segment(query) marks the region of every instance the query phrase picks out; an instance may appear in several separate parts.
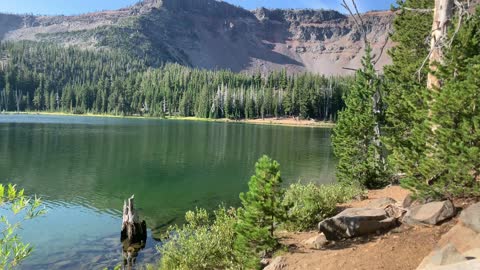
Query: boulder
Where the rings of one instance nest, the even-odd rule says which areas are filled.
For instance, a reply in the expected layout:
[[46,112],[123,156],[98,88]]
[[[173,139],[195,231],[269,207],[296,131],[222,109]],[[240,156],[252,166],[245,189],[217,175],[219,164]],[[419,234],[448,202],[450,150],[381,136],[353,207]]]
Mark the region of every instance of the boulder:
[[469,260],[476,259],[480,260],[480,248],[475,248],[470,250],[469,250],[464,253],[463,254],[465,258]]
[[453,264],[468,260],[451,244],[449,244],[444,247],[436,250],[424,259],[420,265],[417,269],[427,269],[433,266],[437,266]]
[[480,203],[476,203],[476,204],[470,206],[466,209],[461,212],[460,217],[460,221],[466,226],[470,228],[478,233],[480,233]]
[[287,266],[285,261],[286,261],[284,257],[280,256],[279,256],[275,258],[274,258],[271,263],[264,268],[264,270],[279,270],[286,269],[286,265]]
[[432,202],[436,201],[430,198],[425,199],[417,198],[416,200],[412,194],[408,194],[404,199],[402,202],[402,207],[405,208],[410,208],[414,206],[417,206]]
[[452,202],[448,200],[447,201],[435,202],[431,202],[423,205],[419,205],[411,207],[407,212],[402,221],[404,223],[410,225],[418,225],[422,224],[427,225],[435,225],[452,217],[456,214],[456,210]]
[[319,223],[319,229],[325,236],[329,240],[338,240],[346,238],[350,238],[363,235],[366,235],[391,228],[397,224],[397,219],[394,217],[390,217],[386,211],[382,209],[362,208],[350,208],[343,211],[334,217],[326,219]]
[[394,199],[389,197],[384,197],[386,198],[382,198],[376,199],[370,202],[366,207],[369,208],[382,208],[382,209],[390,205],[394,205],[398,202]]
[[454,227],[441,237],[437,244],[437,248],[433,251],[425,258],[417,269],[418,270],[443,270],[476,269],[480,270],[480,234],[478,226],[479,222],[478,218],[480,209],[479,204],[475,204],[464,210],[460,216],[459,221]]
[[408,194],[404,199],[402,203],[402,207],[404,208],[408,208],[412,206],[415,201],[415,200],[411,194]]
[[306,246],[307,246],[311,249],[321,249],[325,247],[329,242],[323,233],[321,233],[309,239],[304,242]]
[[459,223],[456,225],[445,234],[440,239],[437,244],[440,248],[450,244],[454,245],[457,250],[462,253],[466,252],[471,249],[480,248],[480,235],[473,230],[465,226],[461,223]]
[[417,268],[417,270],[480,270],[480,260],[475,259],[473,260],[468,260],[457,263],[447,265],[437,266],[428,266],[425,268]]

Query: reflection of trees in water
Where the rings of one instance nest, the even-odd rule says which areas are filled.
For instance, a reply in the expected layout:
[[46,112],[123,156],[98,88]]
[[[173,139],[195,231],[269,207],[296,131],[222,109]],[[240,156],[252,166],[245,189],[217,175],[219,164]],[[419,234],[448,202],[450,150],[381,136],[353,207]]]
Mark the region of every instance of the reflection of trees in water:
[[330,159],[329,130],[325,129],[278,127],[237,124],[194,122],[142,120],[112,120],[81,118],[83,122],[109,123],[88,125],[76,124],[17,124],[1,125],[0,148],[0,178],[14,178],[15,182],[33,193],[40,194],[47,200],[81,203],[103,212],[112,209],[120,210],[122,199],[133,193],[139,196],[139,211],[151,228],[164,228],[173,223],[182,222],[185,211],[196,207],[215,208],[221,201],[231,206],[238,202],[238,193],[245,190],[248,179],[253,172],[254,163],[263,154],[267,154],[280,162],[283,179],[294,183],[300,178],[307,180],[322,180],[333,175],[333,163]]

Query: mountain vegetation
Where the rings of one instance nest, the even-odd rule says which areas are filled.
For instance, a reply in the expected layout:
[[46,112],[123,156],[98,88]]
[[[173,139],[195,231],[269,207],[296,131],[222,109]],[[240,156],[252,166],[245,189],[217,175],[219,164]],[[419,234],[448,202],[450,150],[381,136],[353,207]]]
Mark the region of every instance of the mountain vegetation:
[[285,70],[264,75],[258,73],[250,75],[221,70],[215,71],[188,68],[175,64],[167,64],[157,68],[149,68],[141,58],[133,58],[115,51],[94,52],[73,47],[66,48],[44,43],[22,42],[0,44],[0,51],[5,60],[0,75],[0,110],[9,111],[39,111],[125,115],[164,116],[194,116],[204,118],[229,118],[233,119],[293,116],[307,119],[312,118],[332,121],[336,119],[337,113],[343,106],[342,96],[346,91],[350,78],[332,77],[310,74],[289,75]]

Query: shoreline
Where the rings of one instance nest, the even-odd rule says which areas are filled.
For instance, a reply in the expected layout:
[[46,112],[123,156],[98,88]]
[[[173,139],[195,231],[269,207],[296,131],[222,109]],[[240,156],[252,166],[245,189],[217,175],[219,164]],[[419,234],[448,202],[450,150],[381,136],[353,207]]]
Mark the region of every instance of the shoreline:
[[185,117],[175,116],[163,117],[141,116],[136,115],[128,116],[124,116],[108,114],[95,114],[89,113],[83,114],[79,114],[60,112],[0,112],[0,115],[38,115],[61,116],[69,116],[92,117],[114,118],[133,119],[171,120],[194,121],[228,123],[238,123],[260,125],[275,126],[298,127],[328,128],[333,128],[336,124],[332,122],[326,122],[314,120],[303,120],[296,118],[275,118],[253,119],[247,119],[235,120],[224,118],[216,119],[193,117]]

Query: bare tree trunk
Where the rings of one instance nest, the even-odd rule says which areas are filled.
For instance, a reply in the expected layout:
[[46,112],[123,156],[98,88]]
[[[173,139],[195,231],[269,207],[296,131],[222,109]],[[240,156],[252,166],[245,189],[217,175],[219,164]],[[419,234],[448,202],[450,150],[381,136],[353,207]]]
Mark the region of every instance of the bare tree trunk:
[[15,96],[17,109],[17,114],[20,110],[20,103],[22,95],[22,92],[17,89],[15,92]]
[[429,60],[430,70],[427,80],[427,89],[439,89],[441,86],[439,79],[433,74],[437,69],[436,63],[443,63],[443,48],[445,44],[447,39],[447,35],[448,25],[450,22],[453,12],[454,0],[435,0],[434,17],[432,27],[431,52]]

